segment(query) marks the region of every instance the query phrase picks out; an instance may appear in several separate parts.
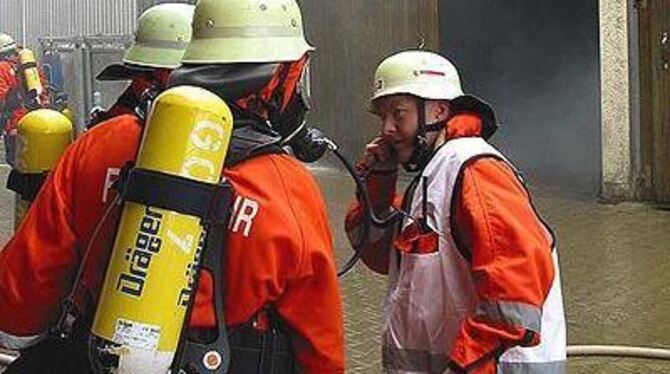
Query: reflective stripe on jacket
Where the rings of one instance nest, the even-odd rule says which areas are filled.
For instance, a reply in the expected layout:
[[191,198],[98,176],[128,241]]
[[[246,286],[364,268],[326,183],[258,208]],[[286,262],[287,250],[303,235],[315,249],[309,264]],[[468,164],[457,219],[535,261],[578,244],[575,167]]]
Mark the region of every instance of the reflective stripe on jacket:
[[[427,227],[439,237],[438,248],[428,253],[400,253],[390,257],[389,276],[389,296],[387,300],[383,338],[384,350],[384,361],[388,368],[411,372],[440,372],[450,359],[463,368],[478,372],[479,360],[493,359],[500,354],[498,370],[504,373],[559,373],[565,359],[565,326],[556,251],[540,247],[533,249],[544,253],[501,253],[496,261],[487,261],[494,269],[471,269],[474,260],[465,258],[456,244],[452,231],[450,217],[454,190],[458,177],[467,163],[484,155],[504,160],[503,156],[480,137],[449,140],[437,153],[422,173],[411,199],[410,215],[414,220],[405,220],[400,239],[413,223],[421,220],[424,210],[421,181],[427,181]],[[551,289],[539,293],[546,300],[538,305],[532,305],[539,285],[512,285],[517,294],[501,296],[508,290],[498,290],[493,287],[505,287],[501,280],[478,279],[478,277],[505,277],[504,271],[522,256],[544,257],[553,268]],[[491,350],[480,345],[459,344],[468,332],[463,330],[465,318],[470,318],[476,323],[509,326],[525,330],[525,342],[519,340],[518,345],[538,345],[534,347],[509,347],[502,343]],[[528,261],[522,264],[528,268],[516,271],[543,272],[547,263]],[[508,273],[510,283],[516,281],[512,268]],[[488,290],[481,290],[487,281],[491,282]],[[547,241],[552,242],[551,233],[546,230]],[[491,224],[501,224],[491,219]]]
[[[481,122],[475,114],[463,113],[453,117],[446,127],[446,139],[450,139],[431,161],[423,174],[428,177],[427,204],[422,204],[423,189],[420,182],[405,196],[405,204],[410,206],[413,219],[404,221],[404,230],[388,229],[384,233],[378,232],[364,245],[363,260],[371,269],[390,276],[384,330],[383,364],[387,372],[442,372],[448,364],[455,368],[478,374],[511,373],[563,373],[565,363],[565,328],[556,255],[552,250],[552,236],[533,208],[528,193],[512,167],[499,153],[480,138]],[[361,223],[361,206],[357,201],[348,212],[345,227],[352,243]],[[372,172],[368,178],[387,185],[376,190],[395,192],[395,178]],[[387,209],[391,198],[372,195],[373,201],[387,201],[386,207],[376,206],[379,211]],[[425,226],[421,219],[424,206],[427,213]],[[540,347],[518,349],[514,346],[536,346],[541,342]]]

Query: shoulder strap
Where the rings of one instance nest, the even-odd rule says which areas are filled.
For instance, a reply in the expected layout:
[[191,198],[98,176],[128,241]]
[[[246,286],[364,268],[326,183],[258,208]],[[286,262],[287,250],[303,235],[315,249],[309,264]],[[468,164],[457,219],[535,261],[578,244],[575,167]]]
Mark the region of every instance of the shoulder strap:
[[[190,290],[187,313],[183,327],[177,356],[174,361],[176,372],[195,373],[227,373],[230,361],[230,348],[224,315],[224,301],[223,297],[224,281],[224,273],[225,245],[228,221],[230,209],[221,209],[217,218],[205,223],[199,250],[202,251],[196,261],[202,261],[193,273],[193,286]],[[198,288],[200,274],[203,269],[210,272],[214,286],[214,306],[216,322],[216,336],[211,341],[201,342],[190,339],[187,332],[195,298],[195,293]],[[233,196],[233,188],[229,183],[225,182],[219,185],[217,202],[220,207],[230,208]]]
[[10,190],[20,195],[23,200],[32,202],[37,195],[47,177],[48,173],[47,171],[39,173],[24,173],[20,172],[16,169],[12,169],[9,174],[6,187]]

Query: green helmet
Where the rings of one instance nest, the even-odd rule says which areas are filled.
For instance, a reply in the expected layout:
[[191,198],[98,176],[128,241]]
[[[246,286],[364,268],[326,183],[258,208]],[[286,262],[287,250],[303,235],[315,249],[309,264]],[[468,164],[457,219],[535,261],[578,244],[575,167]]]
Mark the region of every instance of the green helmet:
[[193,24],[193,38],[186,51],[182,62],[192,64],[233,63],[259,63],[293,61],[300,59],[305,53],[314,49],[305,39],[300,9],[295,0],[199,0],[196,6]]
[[152,7],[147,10],[139,17],[133,45],[127,51],[123,59],[124,63],[147,67],[174,69],[179,65],[187,45],[191,38],[191,24],[194,10],[194,6],[186,4],[164,3]]
[[9,35],[4,33],[0,33],[0,54],[5,54],[9,52],[12,52],[16,50],[16,43],[14,39]]

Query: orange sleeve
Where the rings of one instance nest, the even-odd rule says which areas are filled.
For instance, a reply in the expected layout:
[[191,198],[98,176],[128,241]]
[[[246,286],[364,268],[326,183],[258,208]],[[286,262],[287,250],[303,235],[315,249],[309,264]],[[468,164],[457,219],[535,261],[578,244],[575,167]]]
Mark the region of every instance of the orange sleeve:
[[467,369],[469,373],[494,373],[495,359],[507,349],[517,345],[530,346],[539,344],[540,337],[541,310],[555,276],[551,256],[552,238],[537,215],[530,201],[530,197],[512,169],[505,163],[497,159],[487,157],[474,160],[464,168],[460,185],[456,187],[452,226],[458,247],[469,258],[479,302],[474,313],[465,319],[450,354],[451,366],[461,369]]
[[15,83],[15,79],[10,75],[11,65],[6,62],[0,62],[0,110],[4,110],[6,98],[7,95],[12,88]]
[[[388,274],[390,249],[393,242],[396,225],[392,225],[385,228],[371,226],[365,227],[364,216],[364,206],[360,196],[350,204],[345,219],[345,231],[352,247],[358,246],[358,250],[362,251],[361,260],[372,270],[380,274]],[[373,210],[378,217],[384,217],[392,206],[399,208],[402,203],[402,196],[396,194],[397,171],[389,172],[371,171],[366,178],[366,185],[371,201]],[[369,230],[366,241],[362,241],[363,230]]]
[[71,207],[73,196],[73,187],[70,182],[73,178],[74,168],[73,164],[77,158],[77,147],[71,146],[65,153],[43,186],[14,236],[0,252],[0,324],[0,331],[18,336],[38,334],[44,331],[59,309],[59,301],[69,289],[72,273],[78,261],[78,253],[75,247],[77,238],[73,224]]

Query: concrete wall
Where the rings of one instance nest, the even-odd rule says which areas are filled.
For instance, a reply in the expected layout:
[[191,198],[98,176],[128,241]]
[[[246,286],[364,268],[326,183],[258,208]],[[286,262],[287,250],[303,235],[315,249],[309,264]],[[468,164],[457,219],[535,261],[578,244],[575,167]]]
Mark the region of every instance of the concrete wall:
[[602,176],[602,196],[607,200],[616,200],[627,199],[633,197],[632,184],[632,172],[631,155],[636,148],[631,140],[631,79],[629,45],[629,5],[627,0],[600,0],[601,77],[602,105],[602,163],[603,167]]

